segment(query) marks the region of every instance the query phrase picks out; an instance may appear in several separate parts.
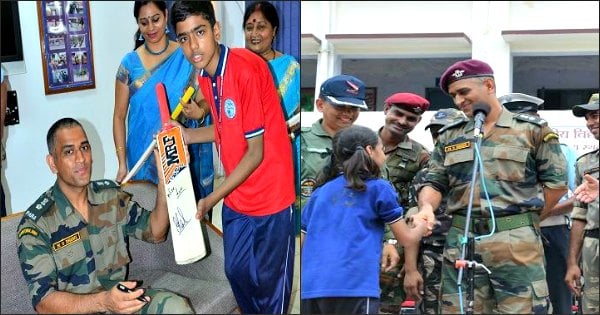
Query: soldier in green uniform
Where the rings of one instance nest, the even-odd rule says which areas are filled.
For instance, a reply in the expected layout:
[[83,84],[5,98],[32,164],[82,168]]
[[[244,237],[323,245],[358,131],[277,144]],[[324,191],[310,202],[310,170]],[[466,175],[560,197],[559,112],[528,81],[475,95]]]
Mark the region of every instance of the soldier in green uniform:
[[[543,240],[544,252],[546,264],[546,279],[549,284],[549,296],[552,307],[552,314],[567,314],[571,312],[572,308],[572,295],[569,289],[563,281],[566,273],[569,242],[569,235],[568,216],[572,211],[574,198],[569,197],[570,193],[575,189],[575,167],[577,156],[576,151],[566,144],[561,142],[561,149],[566,159],[567,181],[569,192],[563,196],[552,210],[547,212],[545,217],[540,216],[540,224]],[[539,117],[538,109],[544,102],[544,100],[530,95],[519,93],[508,93],[498,98],[499,102],[508,110],[514,113],[523,113]]]
[[[449,124],[439,130],[439,137],[431,158],[425,183],[419,191],[418,202],[420,214],[433,224],[435,220],[434,211],[440,204],[443,196],[447,196],[447,213],[452,215],[452,225],[448,233],[444,247],[442,273],[441,313],[460,313],[465,311],[467,291],[466,270],[463,275],[461,285],[457,285],[458,271],[453,265],[461,256],[467,211],[470,201],[472,171],[477,152],[482,167],[474,182],[471,218],[468,233],[476,237],[472,259],[490,270],[489,274],[482,268],[475,268],[473,309],[474,313],[547,314],[549,304],[544,262],[544,255],[539,224],[539,215],[551,210],[566,192],[566,161],[561,151],[558,136],[542,119],[524,114],[515,114],[503,108],[496,97],[496,89],[492,68],[483,61],[471,59],[457,62],[448,68],[441,76],[440,85],[443,91],[451,96],[456,106],[471,119]],[[480,129],[483,133],[480,147],[476,148],[473,106],[481,102],[488,104],[490,108]]]
[[323,113],[323,117],[317,121],[309,128],[302,127],[300,140],[301,160],[300,178],[301,194],[301,207],[307,202],[316,184],[318,176],[323,168],[330,163],[333,136],[341,129],[352,125],[358,117],[360,109],[367,109],[365,98],[365,85],[360,79],[349,75],[338,75],[325,80],[320,88],[320,93],[316,103],[317,109]]
[[[417,204],[409,199],[409,187],[416,173],[427,165],[430,155],[429,151],[420,143],[412,139],[408,135],[421,120],[422,114],[429,108],[430,104],[428,100],[418,95],[411,93],[395,93],[387,98],[384,103],[385,124],[379,130],[378,134],[382,141],[386,155],[386,162],[384,170],[384,175],[392,184],[397,191],[399,204],[405,209]],[[398,277],[401,270],[403,258],[403,249],[398,246],[389,226],[386,226],[384,236],[384,247],[382,253],[382,269],[380,277],[381,297],[380,311],[386,313],[397,313],[402,302],[405,298],[402,279]]]
[[[569,252],[565,282],[572,292],[578,296],[582,296],[583,314],[596,314],[600,313],[599,298],[599,226],[599,200],[597,196],[594,200],[587,203],[576,201],[571,216],[573,220],[570,237]],[[599,130],[600,124],[599,93],[594,93],[587,104],[574,106],[572,110],[575,117],[585,117],[587,127],[596,139],[600,141],[600,134]],[[582,155],[577,161],[576,168],[576,183],[581,186],[584,176],[589,175],[597,179],[599,178],[599,149]],[[582,289],[581,282],[581,276],[582,272],[585,280]],[[581,257],[582,271],[579,266],[579,257]]]
[[[434,213],[438,223],[433,230],[430,236],[422,238],[421,242],[414,247],[405,247],[404,282],[404,287],[407,297],[416,301],[421,301],[420,308],[422,314],[439,314],[438,307],[439,295],[441,288],[441,272],[443,260],[443,248],[447,233],[451,225],[452,217],[446,213],[446,206],[447,198],[443,198],[441,203]],[[464,113],[454,108],[445,108],[436,112],[425,129],[430,131],[434,145],[437,141],[438,132],[442,127],[458,120],[466,120]],[[409,196],[410,200],[416,199],[418,189],[424,183],[428,168],[426,167],[417,172],[409,188]],[[405,214],[408,216],[417,211],[417,207],[413,207]]]
[[[25,213],[17,230],[17,247],[22,270],[28,286],[34,309],[41,313],[85,313],[102,312],[125,313],[194,313],[187,299],[170,292],[161,290],[139,288],[137,281],[125,281],[129,260],[127,241],[129,235],[148,242],[157,243],[166,240],[169,224],[165,193],[161,177],[159,185],[155,210],[149,212],[131,200],[131,195],[122,191],[117,183],[110,180],[90,181],[92,166],[91,146],[81,123],[71,118],[63,118],[53,124],[47,134],[48,153],[46,160],[51,170],[57,177],[55,184],[38,199]],[[120,283],[131,289],[130,293],[122,292],[115,286]]]

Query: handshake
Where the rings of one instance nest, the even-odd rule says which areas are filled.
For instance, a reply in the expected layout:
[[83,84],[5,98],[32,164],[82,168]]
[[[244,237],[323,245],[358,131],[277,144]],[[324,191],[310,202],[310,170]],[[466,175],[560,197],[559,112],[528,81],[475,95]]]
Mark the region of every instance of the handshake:
[[418,211],[418,207],[411,207],[406,213],[405,217],[405,221],[408,227],[412,229],[416,229],[423,232],[420,234],[424,237],[431,235],[432,231],[439,223],[436,219],[432,211],[428,210]]

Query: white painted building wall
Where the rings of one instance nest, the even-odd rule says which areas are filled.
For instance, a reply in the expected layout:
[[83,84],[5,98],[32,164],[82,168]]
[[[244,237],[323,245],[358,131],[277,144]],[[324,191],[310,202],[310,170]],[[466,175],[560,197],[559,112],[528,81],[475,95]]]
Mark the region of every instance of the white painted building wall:
[[[502,35],[502,31],[537,30],[558,30],[599,29],[599,1],[431,1],[424,2],[404,1],[390,2],[318,1],[302,1],[301,34],[313,34],[316,40],[303,39],[302,60],[317,61],[316,68],[308,67],[314,74],[315,97],[322,82],[333,75],[340,74],[342,59],[352,59],[353,69],[357,69],[362,59],[425,58],[466,58],[470,57],[487,61],[494,70],[498,96],[512,92],[513,83],[512,56],[523,56],[599,55],[598,32],[591,34],[544,35],[538,38],[521,37],[511,42]],[[420,54],[404,46],[397,51],[375,46],[353,50],[345,46],[343,52],[336,51],[334,43],[329,41],[325,36],[340,34],[406,34],[410,33],[465,33],[471,41],[470,48],[464,51],[424,46]],[[587,129],[583,118],[575,118],[569,110],[554,111],[540,111],[540,115],[549,122],[550,126],[558,131],[562,141],[570,145],[580,154],[599,148],[598,143]],[[434,112],[427,111],[420,122],[409,136],[432,150],[433,146],[429,132],[424,129]],[[377,130],[384,122],[383,111],[370,112],[361,112],[356,123]],[[323,115],[317,110],[313,112],[302,112],[301,125],[307,127]],[[306,67],[302,71],[303,81],[313,73],[305,73]],[[400,72],[404,69],[389,69],[389,73]],[[314,49],[314,44],[320,40],[320,49]],[[379,97],[377,102],[378,108],[384,101]],[[391,89],[380,85],[379,89]]]

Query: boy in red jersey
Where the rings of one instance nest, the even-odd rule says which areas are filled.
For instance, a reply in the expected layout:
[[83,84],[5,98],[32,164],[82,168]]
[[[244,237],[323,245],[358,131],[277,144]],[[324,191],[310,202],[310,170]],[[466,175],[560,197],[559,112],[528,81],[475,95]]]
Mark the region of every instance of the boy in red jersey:
[[225,181],[210,194],[198,202],[198,220],[221,199],[225,197],[222,210],[225,264],[225,270],[238,304],[242,313],[275,314],[287,313],[292,282],[295,243],[292,205],[295,199],[292,151],[283,114],[275,86],[267,65],[259,56],[244,48],[229,48],[218,43],[221,36],[220,24],[215,20],[214,9],[210,1],[176,1],[171,10],[171,21],[176,31],[177,39],[187,58],[200,72],[198,79],[202,92],[210,106],[214,125],[205,128],[187,129],[183,132],[187,143],[215,141],[226,175]]

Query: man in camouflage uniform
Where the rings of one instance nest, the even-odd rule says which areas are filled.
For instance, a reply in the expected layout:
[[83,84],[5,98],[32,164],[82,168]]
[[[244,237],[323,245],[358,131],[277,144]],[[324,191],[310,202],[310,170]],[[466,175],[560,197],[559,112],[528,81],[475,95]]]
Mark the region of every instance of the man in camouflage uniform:
[[301,188],[301,208],[306,203],[316,185],[318,177],[322,169],[329,164],[332,151],[332,138],[341,129],[352,125],[358,117],[360,109],[368,109],[365,100],[365,84],[359,79],[349,75],[338,75],[325,80],[320,88],[320,93],[316,103],[317,109],[323,113],[323,117],[314,123],[308,128],[301,128],[300,142],[301,154],[300,184]]
[[[575,188],[575,167],[577,156],[577,152],[565,143],[560,143],[562,151],[566,160],[567,181],[569,192],[562,197],[554,208],[550,211],[544,217],[540,216],[540,226],[543,238],[544,254],[546,262],[546,279],[549,284],[549,296],[552,307],[552,314],[567,314],[571,312],[572,302],[572,295],[569,289],[563,281],[566,273],[569,242],[569,236],[568,215],[572,212],[574,199],[569,196]],[[499,101],[505,108],[514,113],[522,113],[540,117],[538,113],[538,107],[544,103],[544,100],[530,95],[519,93],[509,93],[498,98]]]
[[[441,284],[441,274],[443,259],[443,248],[447,233],[451,225],[452,217],[446,214],[446,206],[447,198],[444,197],[440,205],[435,211],[435,218],[438,223],[433,230],[430,236],[422,238],[421,243],[414,247],[405,247],[404,282],[404,288],[408,297],[417,301],[421,300],[420,309],[423,314],[439,314],[438,307]],[[463,112],[453,108],[448,108],[437,111],[425,129],[430,131],[434,144],[437,142],[439,128],[458,120],[467,120]],[[409,189],[410,199],[416,199],[418,189],[424,183],[428,168],[426,167],[417,172]],[[407,217],[418,211],[417,207],[413,207],[406,213]]]
[[[63,118],[54,123],[48,131],[47,142],[49,153],[46,160],[53,173],[57,174],[56,183],[37,200],[25,213],[17,230],[17,247],[22,270],[28,285],[34,310],[44,313],[85,313],[102,312],[125,313],[194,313],[186,299],[168,291],[138,288],[137,281],[125,281],[129,259],[126,239],[131,236],[153,243],[164,241],[168,232],[169,222],[164,188],[160,177],[156,206],[152,212],[143,209],[112,180],[90,181],[92,166],[91,147],[81,123],[71,118]],[[121,292],[116,286],[119,282],[131,289],[131,293]]]
[[[600,313],[599,298],[599,201],[597,196],[593,201],[586,203],[576,201],[571,217],[573,218],[570,238],[569,255],[567,263],[567,270],[565,281],[572,292],[578,296],[582,295],[583,309],[583,314],[596,314]],[[585,117],[587,127],[596,139],[600,140],[600,128],[599,93],[594,93],[587,104],[574,106],[572,110],[575,117]],[[590,175],[597,179],[599,178],[599,149],[593,151],[583,155],[577,160],[576,169],[576,181],[578,185],[582,184],[584,175]],[[584,280],[583,289],[581,285],[581,271],[579,267],[579,261],[580,253]]]
[[489,109],[481,127],[481,144],[477,151],[483,168],[474,181],[471,217],[468,236],[478,237],[474,242],[474,253],[466,253],[465,257],[485,266],[490,270],[490,275],[482,268],[475,268],[473,309],[474,313],[546,314],[548,310],[548,289],[545,275],[543,246],[541,241],[538,214],[543,214],[553,208],[566,191],[565,159],[561,151],[557,134],[550,129],[544,120],[524,114],[516,114],[504,109],[497,99],[492,68],[483,61],[470,59],[455,63],[444,72],[440,80],[441,89],[453,98],[455,105],[471,119],[449,124],[439,130],[439,137],[431,158],[425,184],[420,188],[418,196],[419,214],[431,223],[435,221],[434,211],[441,204],[442,196],[447,196],[447,213],[452,215],[452,225],[448,233],[443,251],[441,313],[461,313],[461,306],[466,306],[468,269],[464,271],[459,291],[457,269],[453,266],[461,256],[466,219],[470,199],[472,171],[475,165],[474,105],[481,102],[488,104]]
[[[395,93],[387,98],[384,103],[385,125],[380,128],[378,133],[383,143],[386,160],[384,171],[384,176],[390,181],[397,191],[399,204],[405,209],[417,204],[409,199],[409,187],[416,173],[427,165],[430,155],[429,151],[420,143],[409,138],[409,134],[421,120],[423,112],[428,109],[430,104],[428,100],[418,95],[411,93]],[[403,256],[403,249],[399,247],[389,227],[386,226],[384,237],[384,247],[382,253],[382,269],[380,277],[381,297],[380,311],[387,313],[397,313],[401,304],[405,299],[402,279],[397,276],[401,271]]]

